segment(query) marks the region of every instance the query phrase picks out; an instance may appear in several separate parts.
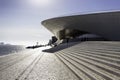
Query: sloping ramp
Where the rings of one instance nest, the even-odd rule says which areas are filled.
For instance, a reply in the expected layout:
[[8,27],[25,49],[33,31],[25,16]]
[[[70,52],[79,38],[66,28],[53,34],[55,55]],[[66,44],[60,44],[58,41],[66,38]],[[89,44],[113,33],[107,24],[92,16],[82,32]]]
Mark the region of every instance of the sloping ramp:
[[113,42],[109,41],[111,42],[99,41],[90,41],[86,42],[80,43],[76,45],[66,49],[60,51],[55,53],[56,56],[69,68],[81,79],[79,80],[120,80],[120,42]]

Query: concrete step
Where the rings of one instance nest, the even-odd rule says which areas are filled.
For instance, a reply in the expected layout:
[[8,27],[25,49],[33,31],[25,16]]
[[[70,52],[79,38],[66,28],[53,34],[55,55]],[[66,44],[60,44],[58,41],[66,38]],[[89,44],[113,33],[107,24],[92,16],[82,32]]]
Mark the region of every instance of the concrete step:
[[77,55],[69,54],[71,55],[65,54],[63,55],[67,56],[77,59],[78,62],[82,61],[82,63],[85,62],[84,64],[86,64],[86,63],[94,66],[102,69],[103,71],[104,69],[104,73],[108,73],[108,72],[112,74],[114,74],[120,76],[120,70],[110,66],[100,63],[97,62],[89,59],[83,58],[85,57],[81,57]]
[[[96,46],[95,46],[91,44],[92,45],[83,45],[85,46],[78,44],[81,46],[74,46],[75,49],[79,49],[78,48],[85,50],[95,50],[93,49],[98,50],[102,50],[109,51],[120,52],[120,47],[113,47],[115,46],[111,47],[105,46],[107,47],[103,46],[100,45]],[[90,47],[91,46],[93,47]]]
[[81,80],[94,80],[94,78],[93,78],[87,74],[87,73],[80,69],[71,62],[65,58],[58,54],[55,55],[59,58],[60,58],[61,61],[73,71],[80,79]]
[[[120,74],[120,69],[118,65],[117,67],[119,68],[117,68],[113,66],[114,67],[110,66],[111,64],[108,65],[108,63],[102,62],[98,60],[90,58],[87,57],[83,55],[84,56],[80,55],[76,54],[77,55],[73,54],[67,54],[68,55],[72,56],[81,60],[82,60],[86,61],[94,65],[102,68],[104,65],[104,69],[107,70],[111,70],[108,72],[112,72],[110,71],[115,72],[119,74]],[[66,54],[65,54],[65,55],[66,55]]]
[[[101,50],[102,51],[98,50],[100,51],[92,50],[81,50],[80,48],[79,52],[89,53],[92,54],[104,56],[111,57],[113,58],[113,56],[116,60],[116,58],[119,59],[120,59],[120,52],[109,51]],[[77,51],[75,49],[73,50],[69,50],[72,51]]]
[[[78,48],[89,49],[95,49],[93,48],[98,49],[103,49],[103,50],[105,49],[108,50],[106,49],[111,50],[119,50],[120,52],[120,43],[118,42],[110,42],[106,44],[107,43],[102,43],[105,41],[93,42],[95,41],[91,42],[93,41],[90,41],[86,42],[80,43],[80,47],[79,45],[74,46],[77,48],[78,46]],[[113,44],[108,44],[111,43]],[[93,47],[88,47],[91,46]],[[115,43],[115,44],[114,45],[114,43]]]
[[[108,54],[113,55],[111,54],[118,56],[120,55],[120,52],[118,51],[111,50],[113,51],[107,50],[95,49],[86,49],[88,50],[84,49],[80,49],[80,51],[88,51],[100,53],[102,54],[102,53],[106,55]],[[72,49],[75,50],[77,49]]]
[[[118,42],[119,44],[110,42],[110,44],[106,42],[99,43],[95,42],[95,43],[93,42],[85,42],[87,43],[83,42],[85,43],[81,43],[71,47],[67,49],[62,50],[56,53],[56,57],[57,55],[59,59],[60,58],[62,62],[66,64],[77,76],[79,76],[80,79],[85,80],[120,80],[120,52],[119,52],[118,48],[115,48],[116,44],[118,46],[120,46],[120,43]],[[104,47],[102,50],[101,46],[95,46],[97,45],[101,45]],[[109,51],[109,44],[110,46],[111,44],[111,48]],[[93,43],[96,45],[92,45],[92,43]],[[112,47],[114,48],[113,49],[112,51]],[[94,46],[94,50],[93,48]],[[116,51],[117,49],[118,51]],[[115,55],[114,53],[115,51]],[[115,46],[113,46],[112,45],[113,45]]]
[[[71,62],[73,66],[74,63],[74,66],[80,70],[80,71],[85,73],[85,75],[89,77],[91,80],[104,80],[106,79],[102,76],[100,76],[100,74],[93,70],[84,65],[79,63],[71,58],[68,57],[61,54],[58,55],[60,55],[69,62]],[[110,80],[110,78],[107,78],[106,76],[106,78]],[[69,65],[68,64],[68,66],[69,66]],[[73,69],[73,71],[74,71],[74,70]],[[78,75],[79,75],[79,74],[78,73]],[[81,76],[80,75],[80,77],[81,77]],[[84,78],[84,80],[85,80],[85,79]]]
[[[113,58],[108,56],[98,55],[96,54],[98,53],[94,54],[90,53],[86,52],[88,53],[84,52],[75,51],[73,52],[71,51],[70,53],[81,55],[87,56],[89,57],[87,58],[92,57],[92,59],[98,60],[106,62],[106,61],[111,64],[115,65],[120,66],[120,59],[117,57],[116,59],[113,55]],[[66,52],[64,53],[68,53],[70,52]]]

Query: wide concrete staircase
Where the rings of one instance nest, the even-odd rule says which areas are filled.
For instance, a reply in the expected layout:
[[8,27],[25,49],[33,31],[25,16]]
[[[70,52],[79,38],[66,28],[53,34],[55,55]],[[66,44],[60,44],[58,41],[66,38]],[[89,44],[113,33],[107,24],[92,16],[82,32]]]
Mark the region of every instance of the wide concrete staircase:
[[86,42],[78,43],[78,44],[73,46],[66,49],[64,49],[55,53],[56,56],[70,69],[77,75],[75,76],[78,76],[80,80],[120,80],[120,42],[102,41],[90,41]]

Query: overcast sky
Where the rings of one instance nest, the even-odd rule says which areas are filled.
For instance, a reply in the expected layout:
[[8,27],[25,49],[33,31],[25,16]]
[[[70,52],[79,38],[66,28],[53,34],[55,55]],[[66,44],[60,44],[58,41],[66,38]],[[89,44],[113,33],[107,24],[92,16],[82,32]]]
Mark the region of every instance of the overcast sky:
[[42,21],[49,18],[66,15],[74,14],[89,13],[93,12],[110,11],[120,11],[120,0],[0,0],[0,42],[4,42],[14,44],[21,44],[26,45],[35,44],[37,41],[41,43],[47,43],[50,38],[52,35],[48,30],[41,25],[41,21]]

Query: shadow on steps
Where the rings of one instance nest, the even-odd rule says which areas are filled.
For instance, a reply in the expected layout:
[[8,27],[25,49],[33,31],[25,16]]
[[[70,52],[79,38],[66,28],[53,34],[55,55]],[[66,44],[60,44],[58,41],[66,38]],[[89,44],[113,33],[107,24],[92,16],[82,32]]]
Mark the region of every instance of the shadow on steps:
[[45,52],[52,53],[65,49],[73,46],[81,42],[72,42],[70,43],[64,43],[52,48],[43,50],[41,51]]

